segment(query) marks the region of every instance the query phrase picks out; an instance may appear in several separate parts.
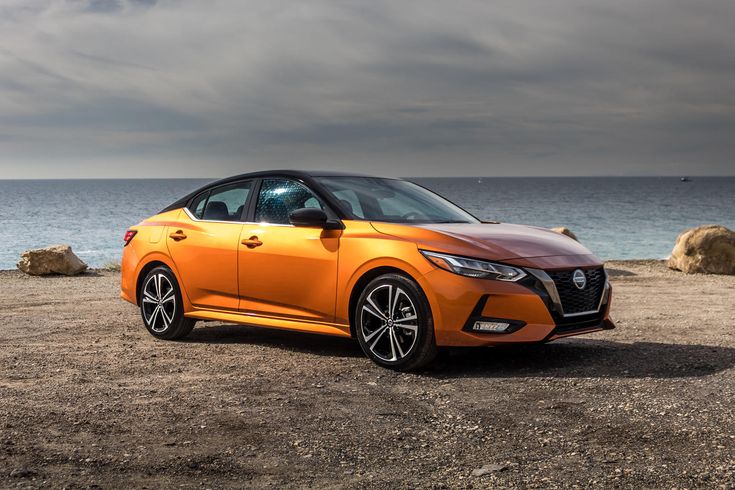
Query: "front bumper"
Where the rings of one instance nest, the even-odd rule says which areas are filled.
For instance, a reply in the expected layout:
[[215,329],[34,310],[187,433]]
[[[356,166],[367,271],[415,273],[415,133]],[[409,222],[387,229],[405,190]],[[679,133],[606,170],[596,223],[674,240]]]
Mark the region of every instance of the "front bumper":
[[[423,279],[429,282],[428,292],[434,318],[436,342],[441,346],[486,346],[519,343],[540,343],[564,337],[615,328],[609,317],[609,313],[612,296],[612,288],[607,280],[598,311],[590,314],[565,317],[559,301],[535,275],[518,283],[468,278],[438,269],[425,275]],[[481,333],[470,330],[476,320],[509,320],[515,324],[509,333]]]

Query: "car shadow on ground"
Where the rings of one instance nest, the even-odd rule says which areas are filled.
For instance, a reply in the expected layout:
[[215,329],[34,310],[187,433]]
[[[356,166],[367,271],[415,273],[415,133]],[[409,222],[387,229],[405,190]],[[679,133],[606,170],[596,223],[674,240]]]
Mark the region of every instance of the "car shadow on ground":
[[735,367],[735,349],[727,347],[651,342],[639,342],[627,343],[602,340],[577,338],[563,340],[546,344],[489,348],[453,349],[426,373],[441,378],[464,377],[575,377],[626,378],[670,378],[697,377],[711,375]]
[[[353,339],[306,333],[295,331],[246,326],[233,324],[221,325],[210,325],[204,324],[198,326],[182,341],[187,342],[217,344],[248,344],[272,347],[291,351],[308,353],[321,356],[344,357],[362,357],[363,354],[357,342]],[[278,355],[275,351],[273,355]]]
[[[485,377],[490,378],[527,377],[669,378],[696,377],[714,374],[735,367],[735,348],[689,344],[674,344],[654,342],[641,342],[627,343],[593,339],[575,338],[544,344],[506,346],[491,348],[453,348],[443,352],[431,366],[417,374],[440,378]],[[196,328],[184,342],[223,344],[247,344],[274,347],[273,356],[278,355],[278,349],[330,357],[364,357],[357,342],[351,339],[282,330],[236,325],[215,325]]]

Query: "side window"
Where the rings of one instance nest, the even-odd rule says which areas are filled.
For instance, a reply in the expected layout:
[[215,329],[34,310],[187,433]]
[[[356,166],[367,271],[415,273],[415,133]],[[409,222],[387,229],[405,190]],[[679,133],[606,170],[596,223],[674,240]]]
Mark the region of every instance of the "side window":
[[201,196],[197,196],[192,203],[190,209],[196,218],[211,221],[241,221],[242,214],[252,187],[252,181],[248,181],[224,186],[213,189]]
[[195,197],[190,206],[188,206],[189,211],[198,219],[202,219],[204,213],[204,209],[209,195],[209,191],[207,191],[202,193]]
[[297,209],[308,207],[324,209],[323,203],[305,186],[292,180],[275,178],[263,180],[259,194],[254,221],[277,224],[290,224],[289,217],[290,213]]

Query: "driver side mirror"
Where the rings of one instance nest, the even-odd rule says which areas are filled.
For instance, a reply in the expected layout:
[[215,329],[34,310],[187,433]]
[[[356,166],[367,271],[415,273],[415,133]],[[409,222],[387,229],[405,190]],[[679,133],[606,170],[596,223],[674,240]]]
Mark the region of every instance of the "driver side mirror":
[[334,221],[329,221],[327,215],[323,210],[316,208],[302,208],[294,211],[289,215],[289,220],[291,224],[297,227],[313,227],[325,229],[335,229],[342,228],[338,222]]

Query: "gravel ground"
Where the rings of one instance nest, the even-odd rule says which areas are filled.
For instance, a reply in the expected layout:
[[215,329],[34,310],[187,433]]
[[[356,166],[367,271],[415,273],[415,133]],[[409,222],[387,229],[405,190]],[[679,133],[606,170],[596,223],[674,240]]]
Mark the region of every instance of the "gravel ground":
[[429,370],[418,374],[399,374],[379,368],[363,357],[356,343],[342,339],[221,324],[200,325],[185,342],[157,342],[145,331],[136,308],[118,299],[118,274],[98,272],[75,278],[31,278],[15,272],[0,272],[0,306],[5,313],[0,328],[0,487],[108,488],[113,487],[182,488],[305,487],[474,488],[500,487],[735,488],[735,277],[686,275],[666,270],[659,261],[609,262],[614,288],[613,314],[619,329],[538,346],[451,351]]

